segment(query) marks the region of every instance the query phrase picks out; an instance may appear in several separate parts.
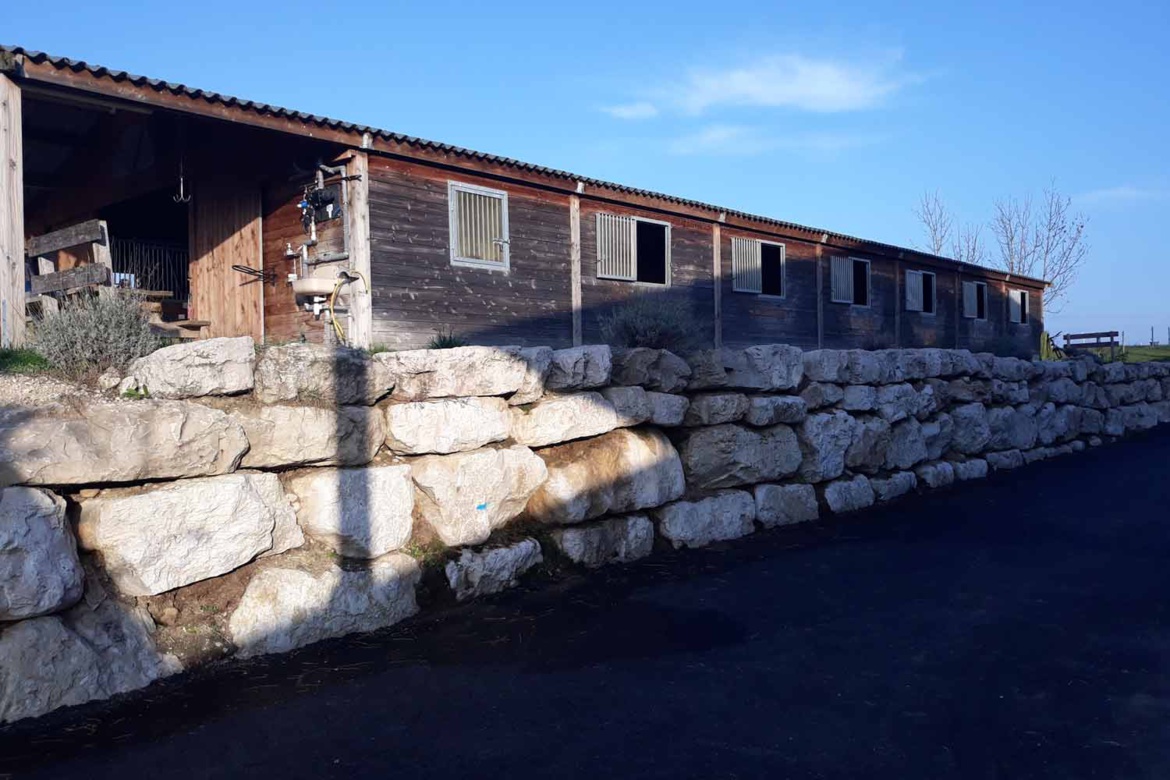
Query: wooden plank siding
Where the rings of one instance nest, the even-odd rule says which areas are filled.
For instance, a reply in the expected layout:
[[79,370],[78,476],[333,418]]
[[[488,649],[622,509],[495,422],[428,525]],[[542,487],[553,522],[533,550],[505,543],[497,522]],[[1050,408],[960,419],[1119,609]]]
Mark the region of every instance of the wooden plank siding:
[[26,333],[25,320],[25,292],[26,278],[24,262],[25,231],[24,212],[22,109],[22,94],[20,88],[4,74],[0,72],[0,347],[7,348],[23,345]]
[[[600,319],[636,295],[664,296],[689,312],[699,328],[702,342],[708,346],[714,346],[714,275],[712,257],[712,231],[709,223],[675,217],[667,218],[655,212],[592,201],[582,197],[581,211],[582,320],[584,343],[601,343]],[[662,285],[603,279],[597,277],[597,212],[632,216],[670,222],[670,284]]]
[[[445,328],[471,343],[495,345],[512,344],[563,347],[572,345],[571,239],[569,197],[464,174],[454,175],[417,165],[370,156],[369,183],[373,342],[395,348],[421,348]],[[451,265],[449,235],[448,182],[453,180],[508,192],[510,267],[508,272]]]
[[[816,244],[782,239],[772,234],[730,230],[722,228],[721,253],[724,268],[721,300],[724,346],[739,347],[762,343],[784,343],[816,350],[818,341],[817,304]],[[777,297],[734,291],[734,279],[731,272],[732,236],[757,239],[785,244],[784,297]]]
[[257,342],[263,341],[262,284],[255,278],[232,270],[233,264],[261,269],[261,208],[259,187],[228,177],[200,181],[190,209],[190,256],[189,271],[191,295],[189,319],[210,321],[209,333],[211,337],[251,335]]

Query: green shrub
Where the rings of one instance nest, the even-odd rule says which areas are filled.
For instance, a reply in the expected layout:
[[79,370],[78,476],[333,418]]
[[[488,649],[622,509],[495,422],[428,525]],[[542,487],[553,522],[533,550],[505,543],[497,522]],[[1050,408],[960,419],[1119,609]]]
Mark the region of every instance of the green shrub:
[[26,348],[6,349],[0,350],[0,373],[17,374],[27,374],[44,372],[51,368],[50,364],[35,350]]
[[600,316],[599,323],[602,340],[612,346],[622,348],[644,347],[658,349],[666,349],[676,353],[683,354],[702,348],[704,330],[694,318],[684,302],[669,300],[662,296],[643,295],[632,299],[616,308],[612,313]]
[[428,349],[447,349],[468,346],[468,342],[457,336],[449,329],[442,329],[428,344]]
[[35,325],[33,347],[57,372],[69,378],[79,380],[92,379],[111,367],[122,369],[133,360],[159,348],[163,343],[152,332],[138,299],[128,295],[100,295],[86,297],[64,306],[57,312],[49,313]]

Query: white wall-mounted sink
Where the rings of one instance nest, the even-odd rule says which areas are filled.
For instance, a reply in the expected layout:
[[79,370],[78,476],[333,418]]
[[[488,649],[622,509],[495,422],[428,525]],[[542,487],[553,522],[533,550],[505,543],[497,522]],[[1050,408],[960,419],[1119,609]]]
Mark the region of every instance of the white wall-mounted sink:
[[298,296],[330,296],[336,284],[336,278],[313,277],[297,279],[292,282],[294,294]]

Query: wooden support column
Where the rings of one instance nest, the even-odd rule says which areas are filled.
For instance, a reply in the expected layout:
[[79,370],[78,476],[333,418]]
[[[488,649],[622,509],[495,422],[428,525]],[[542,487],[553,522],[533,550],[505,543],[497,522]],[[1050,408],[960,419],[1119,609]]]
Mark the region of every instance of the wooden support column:
[[0,72],[0,347],[6,348],[23,345],[25,338],[25,278],[22,126],[22,105],[20,88],[4,74]]
[[351,346],[368,349],[372,347],[373,331],[371,261],[369,189],[368,154],[363,151],[353,151],[348,166],[347,175],[359,177],[347,181],[348,203],[349,262],[351,269],[361,274],[362,279],[350,285],[348,335]]
[[895,260],[895,289],[894,346],[900,348],[902,339],[901,322],[901,316],[903,304],[903,298],[902,294],[903,288],[902,263],[900,259]]
[[569,198],[570,224],[570,260],[571,284],[572,338],[573,346],[580,346],[583,342],[582,307],[581,249],[580,222],[580,197],[572,194]]
[[955,302],[954,307],[955,313],[954,317],[955,321],[955,341],[954,348],[959,349],[960,347],[962,315],[961,309],[962,305],[962,283],[960,271],[955,270]]
[[714,346],[718,349],[723,346],[722,318],[722,285],[721,250],[721,228],[720,224],[715,224],[712,229],[713,241],[713,265],[714,299]]
[[824,349],[824,313],[823,264],[823,246],[817,245],[815,252],[816,285],[817,299],[817,345],[818,349]]

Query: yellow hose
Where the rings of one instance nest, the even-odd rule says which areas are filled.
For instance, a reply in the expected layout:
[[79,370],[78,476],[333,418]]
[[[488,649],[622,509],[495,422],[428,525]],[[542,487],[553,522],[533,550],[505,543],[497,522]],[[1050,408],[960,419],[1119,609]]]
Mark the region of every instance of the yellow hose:
[[359,271],[349,270],[338,275],[337,280],[329,300],[329,307],[330,319],[340,344],[346,345],[346,337],[343,330],[340,325],[334,311],[338,293],[341,287],[345,284],[354,281],[352,278],[347,278],[345,274],[356,274],[362,281],[368,294],[370,290],[368,282],[363,274]]

